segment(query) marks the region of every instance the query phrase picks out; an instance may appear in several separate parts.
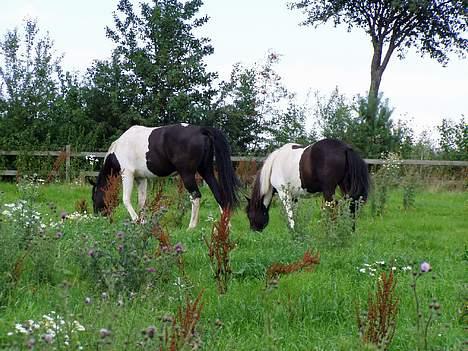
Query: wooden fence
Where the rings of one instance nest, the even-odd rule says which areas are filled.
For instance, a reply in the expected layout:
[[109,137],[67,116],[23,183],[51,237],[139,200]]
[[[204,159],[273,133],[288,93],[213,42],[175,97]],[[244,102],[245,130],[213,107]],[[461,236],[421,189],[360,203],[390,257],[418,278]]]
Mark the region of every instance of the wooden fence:
[[[4,151],[0,150],[0,156],[16,156],[23,155],[43,157],[44,156],[54,156],[56,157],[61,155],[65,152],[66,157],[65,160],[65,173],[66,181],[69,182],[71,177],[71,157],[80,157],[93,156],[97,158],[104,158],[107,152],[71,152],[71,145],[67,145],[64,151]],[[468,167],[468,161],[427,160],[405,159],[407,160],[399,160],[400,164],[407,165],[434,166],[467,167]],[[262,162],[265,158],[265,156],[232,156],[231,158],[233,162],[246,161],[253,161]],[[0,170],[0,176],[17,176],[17,170]],[[370,165],[377,165],[382,164],[386,161],[382,159],[364,159]],[[88,171],[80,171],[80,177],[93,176],[97,176],[98,172]]]

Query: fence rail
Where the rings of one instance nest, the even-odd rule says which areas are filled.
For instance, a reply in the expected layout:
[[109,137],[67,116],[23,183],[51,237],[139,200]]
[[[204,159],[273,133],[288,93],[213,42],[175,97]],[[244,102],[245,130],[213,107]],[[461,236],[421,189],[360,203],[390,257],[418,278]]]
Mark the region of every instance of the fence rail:
[[[104,158],[107,152],[89,152],[85,151],[79,152],[72,152],[70,144],[66,146],[64,151],[8,151],[0,150],[0,156],[17,156],[24,155],[44,157],[45,156],[58,156],[66,152],[65,171],[66,180],[70,182],[71,166],[71,157],[84,157],[92,155],[97,158]],[[468,167],[468,161],[429,160],[406,159],[404,160],[399,160],[400,164],[407,165],[434,166],[467,167]],[[262,162],[265,158],[265,156],[232,156],[231,159],[233,162],[246,161],[253,161]],[[15,176],[18,174],[16,170],[0,170],[0,176]],[[384,164],[385,160],[381,159],[364,159],[370,165],[375,165]],[[90,171],[80,171],[80,177],[91,176],[97,176],[98,172]]]

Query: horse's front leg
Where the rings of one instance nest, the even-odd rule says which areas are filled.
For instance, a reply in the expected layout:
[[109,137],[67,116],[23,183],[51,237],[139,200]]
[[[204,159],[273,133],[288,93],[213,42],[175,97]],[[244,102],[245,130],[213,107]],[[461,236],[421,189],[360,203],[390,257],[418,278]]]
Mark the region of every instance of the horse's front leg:
[[145,178],[138,178],[137,180],[136,178],[138,190],[138,208],[140,212],[144,207],[146,203],[147,193],[147,179]]
[[282,190],[278,190],[278,195],[283,205],[286,212],[289,226],[292,229],[294,229],[295,223],[293,216],[293,200],[291,194],[286,190],[287,191]]
[[132,172],[124,171],[122,174],[122,180],[123,202],[133,221],[137,221],[138,217],[137,213],[135,211],[132,206],[131,201],[131,195],[133,187],[134,177]]

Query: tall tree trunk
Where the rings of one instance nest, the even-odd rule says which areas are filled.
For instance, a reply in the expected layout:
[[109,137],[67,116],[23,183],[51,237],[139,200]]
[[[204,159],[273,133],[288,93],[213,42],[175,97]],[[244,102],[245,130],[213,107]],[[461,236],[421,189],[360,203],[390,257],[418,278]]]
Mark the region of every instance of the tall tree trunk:
[[368,100],[370,102],[376,102],[378,97],[379,91],[383,70],[381,63],[382,59],[382,45],[379,43],[374,43],[374,51],[371,66],[371,80],[369,89]]

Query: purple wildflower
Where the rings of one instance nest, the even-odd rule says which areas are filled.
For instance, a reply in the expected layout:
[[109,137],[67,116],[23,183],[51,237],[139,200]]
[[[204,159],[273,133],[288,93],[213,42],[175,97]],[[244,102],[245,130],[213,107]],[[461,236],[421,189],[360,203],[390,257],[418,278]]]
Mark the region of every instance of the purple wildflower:
[[124,246],[121,244],[119,244],[117,248],[119,252],[122,252],[124,250]]
[[93,257],[95,257],[95,250],[93,249],[89,249],[88,252],[88,256]]
[[421,272],[424,273],[431,271],[432,267],[431,266],[428,262],[425,261],[421,263],[420,268]]
[[55,238],[57,239],[61,239],[63,236],[63,232],[58,231],[57,233],[56,231]]
[[123,239],[125,235],[126,234],[122,231],[118,231],[116,234],[116,237],[119,239]]
[[157,329],[153,326],[149,326],[146,330],[146,334],[149,338],[153,338],[155,334],[156,330]]
[[181,243],[180,242],[178,243],[174,246],[174,251],[175,249],[176,254],[180,254],[184,252],[184,249]]
[[152,273],[156,272],[156,269],[153,267],[148,267],[147,270],[147,272]]
[[47,343],[50,344],[53,340],[54,336],[51,334],[47,333],[47,334],[42,335],[42,339]]
[[68,214],[66,211],[62,211],[60,215],[61,219],[64,220],[67,218]]

